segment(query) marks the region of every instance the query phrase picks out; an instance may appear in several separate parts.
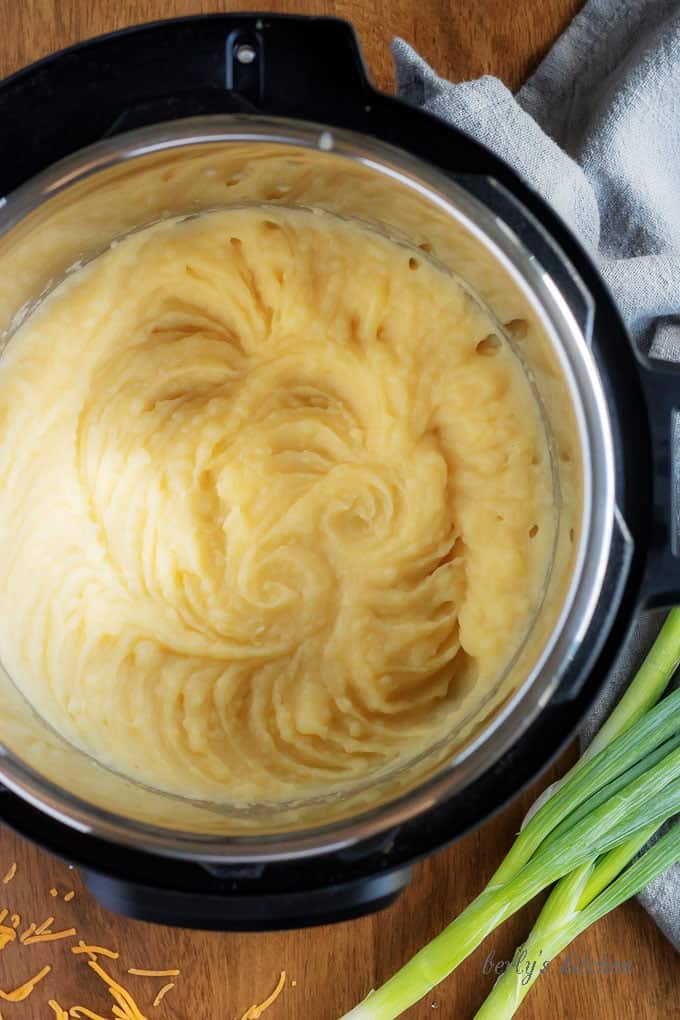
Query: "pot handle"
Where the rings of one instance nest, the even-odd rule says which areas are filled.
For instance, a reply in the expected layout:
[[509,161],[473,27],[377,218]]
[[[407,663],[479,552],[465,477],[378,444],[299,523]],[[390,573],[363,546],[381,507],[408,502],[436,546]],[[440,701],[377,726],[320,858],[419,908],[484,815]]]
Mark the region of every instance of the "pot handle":
[[295,929],[342,922],[383,910],[392,904],[408,885],[412,874],[410,866],[402,866],[395,869],[364,877],[338,881],[316,888],[276,889],[258,888],[257,877],[250,877],[250,890],[242,891],[235,868],[224,869],[224,879],[214,878],[218,888],[212,891],[169,889],[130,878],[123,879],[89,869],[83,870],[83,878],[88,889],[106,909],[129,918],[165,925],[226,932],[256,932]]
[[368,79],[356,33],[348,22],[329,17],[256,14],[227,14],[169,20],[128,29],[82,43],[41,60],[0,83],[0,120],[5,150],[13,155],[0,166],[0,196],[6,196],[16,187],[57,160],[109,136],[151,124],[210,114],[256,113],[341,124],[350,110],[366,125],[375,92]]
[[[179,117],[225,112],[296,117],[323,122],[339,120],[346,107],[363,109],[373,91],[367,75],[360,46],[353,25],[336,18],[307,16],[238,14],[221,16],[217,22],[210,18],[196,18],[194,30],[207,32],[202,45],[208,46],[212,37],[213,52],[207,60],[204,75],[186,72],[201,62],[190,58],[186,68],[179,57],[180,76],[171,67],[163,84],[164,93],[150,93],[145,76],[133,85],[133,98],[106,133],[111,135],[149,124]],[[171,27],[182,31],[181,19]]]
[[678,472],[680,456],[676,456],[673,443],[674,413],[680,409],[680,364],[640,356],[641,374],[647,407],[653,460],[653,510],[647,557],[641,592],[642,601],[648,608],[667,607],[680,604],[680,518],[679,514],[680,478]]

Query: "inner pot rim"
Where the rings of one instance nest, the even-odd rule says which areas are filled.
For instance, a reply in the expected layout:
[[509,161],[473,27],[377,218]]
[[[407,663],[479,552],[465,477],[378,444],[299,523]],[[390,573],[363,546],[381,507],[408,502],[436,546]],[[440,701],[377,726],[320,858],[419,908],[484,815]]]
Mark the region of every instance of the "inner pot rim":
[[163,151],[202,145],[247,142],[317,150],[348,159],[411,189],[459,223],[496,259],[526,296],[551,341],[572,397],[583,461],[582,527],[571,580],[556,626],[530,673],[480,734],[426,780],[410,790],[367,811],[313,828],[253,836],[200,835],[146,824],[92,804],[49,781],[0,744],[0,777],[7,787],[47,814],[79,831],[173,857],[220,861],[281,860],[337,850],[405,823],[473,782],[523,733],[555,691],[563,671],[577,650],[597,605],[608,561],[614,522],[614,456],[609,417],[597,369],[581,331],[556,285],[500,218],[444,173],[410,154],[362,134],[299,121],[243,115],[217,115],[158,124],[103,141],[67,157],[20,186],[0,204],[0,237],[45,201],[82,180],[117,165]]

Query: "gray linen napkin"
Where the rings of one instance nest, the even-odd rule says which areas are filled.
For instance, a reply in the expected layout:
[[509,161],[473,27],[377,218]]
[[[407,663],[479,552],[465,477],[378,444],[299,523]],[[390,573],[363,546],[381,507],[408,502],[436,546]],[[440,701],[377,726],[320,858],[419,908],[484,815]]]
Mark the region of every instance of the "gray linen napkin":
[[[498,79],[488,76],[454,85],[440,78],[403,40],[395,40],[393,47],[400,96],[470,134],[511,164],[556,210],[591,251],[636,340],[652,356],[680,360],[680,0],[590,0],[532,76],[514,97]],[[652,641],[660,622],[658,614],[650,614],[639,621],[581,735],[586,744],[608,713]],[[639,899],[680,952],[680,864],[645,889]]]

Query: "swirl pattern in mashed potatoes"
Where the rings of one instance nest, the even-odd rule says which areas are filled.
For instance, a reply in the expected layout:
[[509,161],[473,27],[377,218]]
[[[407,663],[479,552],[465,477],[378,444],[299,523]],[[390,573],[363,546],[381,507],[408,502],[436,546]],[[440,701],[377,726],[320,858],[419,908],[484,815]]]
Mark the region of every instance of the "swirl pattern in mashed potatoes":
[[18,329],[0,363],[0,657],[31,704],[67,738],[115,769],[173,793],[234,802],[278,801],[318,794],[412,757],[454,726],[469,700],[490,689],[522,637],[541,594],[554,533],[550,465],[538,407],[517,358],[485,314],[456,281],[425,256],[358,224],[310,211],[251,207],[162,222],[129,236],[63,282]]

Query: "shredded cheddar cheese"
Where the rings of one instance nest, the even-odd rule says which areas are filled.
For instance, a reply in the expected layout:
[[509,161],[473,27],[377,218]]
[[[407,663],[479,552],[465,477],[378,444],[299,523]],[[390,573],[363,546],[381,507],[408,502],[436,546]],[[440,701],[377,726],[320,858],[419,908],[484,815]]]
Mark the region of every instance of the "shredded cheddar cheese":
[[31,923],[27,929],[21,934],[20,938],[20,942],[24,943],[26,939],[35,933],[36,927],[35,923]]
[[38,983],[43,980],[52,969],[50,965],[46,965],[37,975],[27,981],[21,986],[10,992],[6,992],[0,989],[0,998],[8,1002],[14,1003],[21,1002],[28,998]]
[[108,1018],[104,1017],[97,1013],[83,1006],[76,1006],[70,1008],[68,1015],[72,1018],[88,1018],[88,1020],[108,1020]]
[[167,993],[175,987],[175,983],[171,982],[163,986],[158,993],[155,998],[153,1002],[153,1006],[155,1007],[159,1006],[161,1002]]
[[16,862],[14,862],[9,868],[2,880],[3,884],[7,884],[12,881],[16,874],[17,868]]
[[[89,966],[106,985],[113,1000],[112,1009],[113,1020],[148,1020],[131,994],[99,965],[98,957],[118,960],[120,954],[114,950],[79,939],[78,944],[69,946],[74,955],[85,955]],[[18,931],[21,924],[21,915],[17,913],[10,914],[9,908],[1,908],[0,913],[0,951],[12,942],[27,946],[40,943],[74,938],[78,934],[75,927],[54,931],[55,916],[49,916],[39,923],[31,922],[20,935]],[[64,1008],[55,998],[47,1000],[47,1004],[54,1015],[54,1020],[106,1020],[108,1019],[85,1005],[75,1005]],[[53,969],[47,964],[34,976],[13,990],[0,990],[0,1001],[19,1003],[29,998],[37,986]],[[178,976],[181,972],[176,968],[158,970],[130,968],[128,974],[153,978]],[[176,983],[169,981],[160,988],[153,1001],[153,1006],[157,1007]],[[16,872],[14,864],[3,881],[10,881]],[[75,891],[71,890],[63,898],[67,903],[75,897]],[[271,1002],[271,998],[264,1003],[251,1009],[264,1009]],[[60,894],[54,887],[49,894],[54,898]],[[250,1011],[249,1017],[259,1017],[260,1013]]]
[[95,960],[88,959],[88,965],[106,984],[110,993],[119,1005],[128,1011],[128,1016],[127,1020],[147,1020],[128,991],[112,978]]
[[86,945],[81,939],[78,945],[71,948],[72,954],[86,954],[92,959],[96,960],[96,956],[103,956],[115,960],[119,958],[119,953],[113,951],[103,947],[94,945]]
[[3,924],[9,911],[5,908],[0,913],[0,951],[2,951],[8,944],[16,939],[16,935],[13,929]]
[[56,932],[44,932],[40,934],[36,934],[29,937],[24,940],[25,945],[54,941],[75,936],[78,931],[73,927],[68,929]]
[[277,986],[268,998],[258,1005],[251,1006],[242,1017],[241,1020],[258,1020],[265,1011],[277,1000],[281,993],[285,984],[286,978],[286,972],[282,970]]
[[171,977],[179,975],[180,971],[176,969],[160,970],[148,970],[131,968],[127,972],[131,975],[146,977]]

